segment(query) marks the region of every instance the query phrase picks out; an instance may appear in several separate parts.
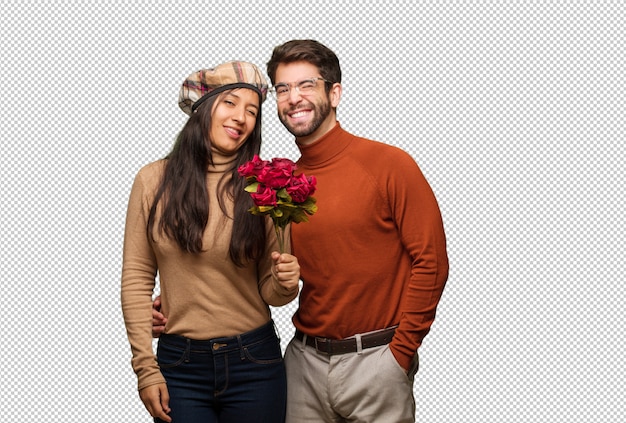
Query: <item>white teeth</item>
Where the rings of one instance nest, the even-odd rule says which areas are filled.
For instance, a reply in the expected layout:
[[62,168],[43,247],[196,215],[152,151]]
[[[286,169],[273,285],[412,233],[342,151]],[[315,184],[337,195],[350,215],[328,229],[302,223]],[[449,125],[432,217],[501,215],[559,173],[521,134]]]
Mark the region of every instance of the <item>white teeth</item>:
[[297,118],[305,116],[308,113],[303,111],[301,112],[297,112],[292,114],[291,117],[293,118]]

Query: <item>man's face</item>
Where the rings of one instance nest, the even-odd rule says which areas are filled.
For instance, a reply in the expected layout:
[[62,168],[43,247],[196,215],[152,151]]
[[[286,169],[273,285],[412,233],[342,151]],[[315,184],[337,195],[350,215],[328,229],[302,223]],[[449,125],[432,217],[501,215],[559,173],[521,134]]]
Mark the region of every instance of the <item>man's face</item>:
[[313,78],[321,78],[318,68],[307,62],[296,62],[278,65],[275,77],[275,86],[286,84],[289,88],[288,94],[283,98],[277,99],[277,112],[280,120],[289,132],[295,136],[298,143],[306,145],[312,143],[333,128],[336,122],[336,117],[333,109],[336,105],[334,101],[335,97],[338,104],[338,95],[336,95],[335,88],[331,91],[330,96],[326,94],[324,80],[318,79],[315,83],[315,89],[304,93],[296,89],[296,85],[301,81]]

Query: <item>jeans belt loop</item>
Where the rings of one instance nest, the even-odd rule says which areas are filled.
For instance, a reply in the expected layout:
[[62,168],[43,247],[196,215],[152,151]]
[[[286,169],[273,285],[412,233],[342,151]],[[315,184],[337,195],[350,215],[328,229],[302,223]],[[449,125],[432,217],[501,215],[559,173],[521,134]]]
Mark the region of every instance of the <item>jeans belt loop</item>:
[[242,361],[245,360],[244,347],[242,341],[241,335],[237,335],[238,346],[239,348],[240,354],[240,358]]
[[184,362],[188,363],[190,361],[191,345],[191,339],[186,339],[186,343],[187,345],[183,356],[184,360]]

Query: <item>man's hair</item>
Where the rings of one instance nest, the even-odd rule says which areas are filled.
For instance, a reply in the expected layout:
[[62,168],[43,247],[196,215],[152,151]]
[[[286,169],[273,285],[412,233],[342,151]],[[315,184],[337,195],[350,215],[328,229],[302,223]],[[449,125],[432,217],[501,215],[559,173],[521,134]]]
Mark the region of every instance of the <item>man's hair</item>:
[[341,83],[341,71],[338,58],[334,52],[322,44],[314,40],[292,40],[274,48],[271,59],[267,64],[267,73],[272,83],[275,84],[275,76],[278,65],[303,61],[315,65],[319,70],[321,77],[333,83],[337,82]]

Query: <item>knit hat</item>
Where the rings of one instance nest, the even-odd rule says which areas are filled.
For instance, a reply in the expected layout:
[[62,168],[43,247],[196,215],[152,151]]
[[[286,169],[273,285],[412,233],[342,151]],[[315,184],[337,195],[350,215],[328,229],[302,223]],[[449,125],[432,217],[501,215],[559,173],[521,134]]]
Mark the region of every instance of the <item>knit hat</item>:
[[212,96],[229,89],[238,88],[248,88],[258,92],[261,103],[266,99],[268,88],[267,81],[256,66],[252,63],[240,61],[231,61],[219,65],[213,68],[203,69],[193,73],[186,78],[181,87],[179,93],[179,106],[186,114],[191,115],[203,101]]

